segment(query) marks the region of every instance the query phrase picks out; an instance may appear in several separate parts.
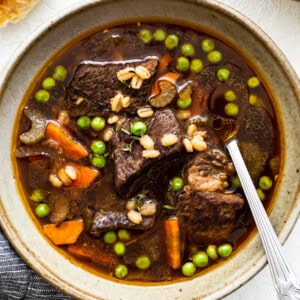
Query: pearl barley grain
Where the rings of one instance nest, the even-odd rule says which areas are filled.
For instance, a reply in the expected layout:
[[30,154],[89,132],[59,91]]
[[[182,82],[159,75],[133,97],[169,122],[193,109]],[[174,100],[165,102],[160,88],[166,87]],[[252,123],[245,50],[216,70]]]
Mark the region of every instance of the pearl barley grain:
[[165,134],[161,140],[162,145],[165,147],[171,146],[177,143],[178,141],[178,137],[174,134],[168,133],[170,134]]

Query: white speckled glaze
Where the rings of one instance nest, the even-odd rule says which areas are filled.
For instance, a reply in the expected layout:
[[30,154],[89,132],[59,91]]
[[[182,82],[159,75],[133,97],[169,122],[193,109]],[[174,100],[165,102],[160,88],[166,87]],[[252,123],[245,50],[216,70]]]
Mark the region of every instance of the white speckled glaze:
[[125,0],[121,1],[86,1],[82,7],[67,9],[38,29],[18,50],[6,73],[0,76],[0,137],[1,141],[10,141],[0,145],[0,197],[1,225],[13,245],[28,264],[52,284],[79,299],[214,299],[221,298],[244,283],[261,269],[266,261],[259,237],[255,233],[234,257],[213,270],[200,276],[173,284],[141,286],[124,284],[98,277],[74,264],[59,252],[55,250],[41,234],[38,226],[33,221],[19,195],[11,158],[11,140],[14,124],[13,120],[17,118],[18,108],[25,91],[35,73],[50,56],[72,38],[100,24],[141,17],[173,18],[184,24],[188,21],[223,37],[235,48],[240,48],[246,57],[250,59],[254,68],[259,72],[268,86],[278,109],[277,114],[281,122],[282,141],[285,148],[284,163],[281,173],[274,203],[270,209],[270,218],[282,242],[286,239],[299,214],[300,206],[299,201],[300,151],[299,147],[300,131],[300,110],[299,106],[300,86],[297,77],[283,55],[268,37],[248,19],[218,1],[142,0]]

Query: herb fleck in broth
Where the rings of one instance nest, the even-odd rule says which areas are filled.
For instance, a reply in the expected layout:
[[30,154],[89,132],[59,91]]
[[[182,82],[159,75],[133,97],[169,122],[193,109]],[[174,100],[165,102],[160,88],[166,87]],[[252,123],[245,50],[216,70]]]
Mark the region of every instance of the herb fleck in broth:
[[37,77],[38,81],[33,84],[20,119],[15,144],[15,153],[21,187],[31,208],[47,237],[55,244],[85,267],[91,268],[100,275],[132,282],[159,282],[177,280],[201,274],[234,254],[250,234],[253,224],[245,199],[232,163],[222,144],[222,137],[239,122],[240,127],[237,135],[240,147],[260,197],[267,207],[271,199],[280,165],[280,142],[272,104],[258,76],[241,56],[219,39],[190,28],[161,23],[125,24],[94,33],[75,42],[61,51]]

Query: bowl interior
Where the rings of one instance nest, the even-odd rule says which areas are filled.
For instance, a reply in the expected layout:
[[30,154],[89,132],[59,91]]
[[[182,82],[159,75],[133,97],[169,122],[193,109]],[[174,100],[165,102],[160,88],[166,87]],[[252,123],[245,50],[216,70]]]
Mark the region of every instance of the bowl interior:
[[17,120],[22,98],[33,77],[50,57],[74,38],[100,25],[142,20],[175,20],[179,24],[195,26],[213,35],[219,36],[250,61],[252,66],[261,76],[276,107],[276,114],[279,119],[284,162],[272,205],[269,209],[270,218],[281,240],[285,241],[299,214],[299,188],[300,150],[298,146],[300,135],[299,123],[300,119],[299,99],[300,91],[299,82],[295,81],[296,76],[281,53],[267,36],[246,18],[219,2],[204,1],[156,0],[142,0],[136,1],[124,0],[122,1],[100,1],[92,3],[74,11],[70,9],[64,12],[64,16],[57,16],[54,20],[50,20],[22,46],[1,83],[0,114],[1,118],[0,131],[1,140],[7,143],[1,143],[1,152],[0,163],[5,171],[0,173],[0,200],[1,226],[18,252],[28,264],[52,284],[77,298],[92,299],[133,299],[138,296],[148,299],[155,297],[162,299],[189,299],[193,298],[210,299],[220,298],[244,283],[260,269],[266,261],[259,237],[254,233],[240,251],[231,259],[199,277],[172,284],[151,285],[146,287],[126,284],[101,278],[75,264],[50,245],[40,232],[39,226],[35,222],[21,199],[11,153],[14,124],[11,120]]

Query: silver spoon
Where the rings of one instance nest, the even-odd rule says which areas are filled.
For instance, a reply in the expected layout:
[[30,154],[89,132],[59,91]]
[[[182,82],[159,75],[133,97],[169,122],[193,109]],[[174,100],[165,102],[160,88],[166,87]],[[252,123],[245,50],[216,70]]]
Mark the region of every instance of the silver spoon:
[[225,143],[232,159],[251,210],[254,219],[261,237],[261,238],[270,267],[271,273],[278,296],[279,299],[286,300],[300,300],[300,284],[293,270],[287,261],[283,251],[283,249],[273,228],[266,212],[257,194],[256,189],[253,183],[238,146],[236,139],[232,139]]
[[[228,149],[238,175],[254,219],[261,237],[262,241],[270,267],[272,276],[279,299],[286,300],[300,300],[300,284],[294,272],[284,256],[282,247],[271,224],[267,214],[257,194],[256,190],[238,146],[236,137],[240,136],[244,137],[244,141],[253,142],[263,139],[263,145],[262,151],[268,152],[268,148],[272,145],[273,135],[273,125],[268,114],[263,107],[249,105],[248,97],[248,90],[243,79],[243,75],[240,69],[230,63],[226,63],[222,66],[229,69],[231,75],[226,81],[226,88],[233,88],[239,95],[237,103],[240,109],[237,115],[233,118],[220,114],[220,110],[215,109],[218,105],[216,101],[218,94],[217,90],[222,86],[216,75],[219,67],[210,65],[203,70],[198,80],[199,85],[203,88],[205,96],[201,101],[206,101],[206,108],[210,116],[208,119],[223,143]],[[248,130],[249,124],[252,129]],[[215,102],[209,103],[211,101]]]

